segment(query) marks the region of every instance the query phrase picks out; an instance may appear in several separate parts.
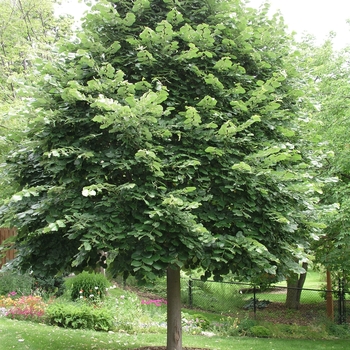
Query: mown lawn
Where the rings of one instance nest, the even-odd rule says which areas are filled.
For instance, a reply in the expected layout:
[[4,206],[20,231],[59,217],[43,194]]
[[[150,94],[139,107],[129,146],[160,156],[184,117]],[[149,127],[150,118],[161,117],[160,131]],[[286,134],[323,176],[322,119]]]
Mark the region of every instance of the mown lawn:
[[[309,270],[307,273],[306,278],[304,285],[304,288],[315,289],[321,289],[323,284],[324,286],[326,282],[326,274],[322,272],[313,270]],[[277,283],[274,285],[286,287],[287,285],[286,281],[281,281],[283,282]]]
[[[125,332],[113,333],[108,333],[80,330],[76,330],[66,329],[28,322],[12,320],[2,317],[0,319],[0,349],[52,350],[69,349],[92,349],[105,350],[109,349],[122,350],[133,349],[143,346],[166,345],[166,335],[157,333],[151,334],[129,334]],[[230,350],[234,349],[245,350],[291,350],[300,349],[304,350],[333,349],[338,350],[342,349],[347,350],[349,347],[349,340],[303,340],[271,339],[228,337],[217,337],[195,336],[184,334],[183,341],[183,345],[187,347],[205,347],[212,350]]]

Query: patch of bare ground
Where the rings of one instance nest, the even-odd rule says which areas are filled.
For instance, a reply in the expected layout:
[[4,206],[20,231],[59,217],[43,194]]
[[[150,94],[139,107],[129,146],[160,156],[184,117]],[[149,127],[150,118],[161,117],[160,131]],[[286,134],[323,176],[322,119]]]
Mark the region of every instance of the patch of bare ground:
[[326,306],[324,303],[312,304],[301,304],[298,310],[287,309],[284,303],[273,302],[264,309],[259,310],[257,313],[257,319],[275,323],[283,324],[310,325],[315,323],[315,321],[319,320],[325,317],[326,311]]

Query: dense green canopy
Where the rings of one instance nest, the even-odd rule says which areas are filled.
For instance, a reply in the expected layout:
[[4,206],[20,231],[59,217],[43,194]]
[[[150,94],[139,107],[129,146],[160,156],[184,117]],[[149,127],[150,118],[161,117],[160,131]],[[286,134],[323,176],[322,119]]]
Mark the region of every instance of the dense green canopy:
[[112,273],[130,273],[142,279],[162,274],[169,265],[192,268],[199,267],[218,278],[229,272],[246,279],[265,274],[274,274],[297,268],[294,258],[316,229],[312,227],[313,194],[315,189],[310,166],[311,153],[304,150],[298,124],[300,90],[296,89],[297,72],[284,58],[292,54],[291,39],[285,34],[283,21],[277,16],[268,19],[266,6],[258,11],[246,7],[239,1],[116,0],[110,1],[100,0],[87,15],[80,34],[60,47],[58,58],[53,62],[38,61],[39,82],[26,112],[31,118],[27,144],[14,151],[9,160],[14,176],[23,188],[0,210],[5,222],[19,227],[17,246],[19,253],[17,261],[23,269],[31,268],[38,274],[53,274],[73,266],[80,269],[101,264],[101,252],[107,250]]

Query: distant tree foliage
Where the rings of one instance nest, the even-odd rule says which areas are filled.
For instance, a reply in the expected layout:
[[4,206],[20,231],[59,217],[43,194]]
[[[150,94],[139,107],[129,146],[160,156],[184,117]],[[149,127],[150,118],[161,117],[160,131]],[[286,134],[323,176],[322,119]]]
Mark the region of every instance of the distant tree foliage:
[[[31,97],[30,87],[35,85],[36,77],[32,74],[35,70],[35,61],[38,57],[48,59],[52,57],[55,44],[62,38],[72,33],[72,19],[68,17],[55,18],[54,13],[54,0],[0,0],[0,164],[4,163],[4,157],[14,149],[18,143],[22,145],[26,129],[28,114],[26,110],[27,99]],[[6,198],[16,191],[16,182],[9,176],[6,167],[0,166],[0,203]]]

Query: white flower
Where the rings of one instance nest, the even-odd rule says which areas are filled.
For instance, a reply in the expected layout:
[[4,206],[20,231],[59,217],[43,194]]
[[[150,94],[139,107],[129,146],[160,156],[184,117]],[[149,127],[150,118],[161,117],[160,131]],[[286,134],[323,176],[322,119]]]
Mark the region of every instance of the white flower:
[[125,296],[123,295],[120,296],[121,299],[125,299]]
[[89,297],[92,298],[95,296],[92,294],[90,294]]
[[96,291],[98,288],[98,286],[93,287],[95,288]]

